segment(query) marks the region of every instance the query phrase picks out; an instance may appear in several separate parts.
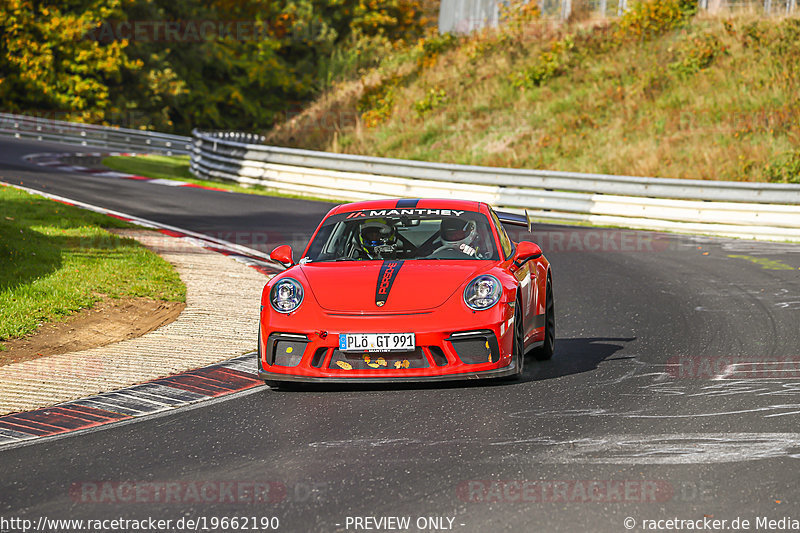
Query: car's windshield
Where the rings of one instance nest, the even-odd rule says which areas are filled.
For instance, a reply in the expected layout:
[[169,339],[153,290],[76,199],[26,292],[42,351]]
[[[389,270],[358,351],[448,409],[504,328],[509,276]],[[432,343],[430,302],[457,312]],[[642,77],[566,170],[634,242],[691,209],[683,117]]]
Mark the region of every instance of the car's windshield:
[[368,210],[331,216],[324,223],[310,244],[303,262],[342,261],[397,259],[410,260],[429,259],[485,260],[499,258],[487,217],[475,212],[441,209],[414,209],[410,210]]

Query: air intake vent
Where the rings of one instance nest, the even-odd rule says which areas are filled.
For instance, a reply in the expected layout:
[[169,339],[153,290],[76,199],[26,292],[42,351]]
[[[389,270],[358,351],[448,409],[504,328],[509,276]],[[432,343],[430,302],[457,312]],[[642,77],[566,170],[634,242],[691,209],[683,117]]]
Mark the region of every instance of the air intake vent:
[[311,366],[317,368],[321,368],[328,350],[328,348],[323,347],[317,349],[314,354],[311,364]]
[[309,341],[302,336],[298,335],[285,335],[278,333],[274,333],[269,336],[267,343],[267,364],[288,367],[294,367],[298,365],[302,359],[306,347]]
[[442,349],[437,346],[430,346],[429,349],[431,355],[434,361],[437,366],[446,366],[448,363],[447,359]]
[[463,363],[468,364],[495,363],[499,361],[499,347],[495,335],[489,330],[472,332],[466,334],[460,334],[456,333],[447,339],[451,344],[459,357]]

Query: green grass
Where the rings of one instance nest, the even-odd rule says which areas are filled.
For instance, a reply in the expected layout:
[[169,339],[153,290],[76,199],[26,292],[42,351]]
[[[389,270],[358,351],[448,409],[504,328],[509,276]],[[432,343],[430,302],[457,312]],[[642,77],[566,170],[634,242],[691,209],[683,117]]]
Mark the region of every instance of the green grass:
[[[267,135],[272,144],[358,154],[493,166],[678,178],[713,179],[740,181],[800,182],[800,19],[793,17],[718,16],[678,16],[671,5],[682,0],[659,0],[646,5],[664,5],[651,11],[633,7],[623,20],[550,29],[538,25],[518,32],[508,28],[461,37],[455,46],[430,57],[419,69],[408,66],[419,58],[396,62],[387,60],[356,83],[332,89],[289,124],[279,125]],[[381,121],[375,124],[369,109],[360,111],[358,86],[372,86],[376,79],[393,84],[391,102],[380,102]],[[359,112],[363,120],[333,123],[334,117],[351,117]]]
[[182,156],[139,155],[141,156],[111,156],[103,159],[102,164],[113,170],[126,173],[157,179],[166,179],[183,181],[201,186],[219,189],[231,192],[290,198],[298,198],[330,202],[331,200],[310,196],[287,194],[263,187],[257,186],[247,186],[225,181],[216,181],[197,179],[190,173],[190,156]]
[[42,323],[61,319],[104,298],[141,297],[171,301],[185,301],[185,287],[174,268],[167,262],[132,239],[118,237],[103,229],[134,227],[120,220],[39,197],[4,185],[0,190],[0,301],[0,342],[33,333]]
[[145,156],[115,156],[104,158],[102,164],[116,171],[158,179],[184,180],[190,182],[194,179],[189,169],[190,165],[190,156],[175,156],[147,155]]

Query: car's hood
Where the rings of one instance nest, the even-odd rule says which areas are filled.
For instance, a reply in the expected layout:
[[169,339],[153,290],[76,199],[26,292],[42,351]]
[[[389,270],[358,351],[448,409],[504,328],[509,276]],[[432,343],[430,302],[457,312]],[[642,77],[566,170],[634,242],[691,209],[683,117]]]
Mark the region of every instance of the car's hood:
[[[300,266],[314,296],[322,308],[330,311],[360,313],[389,312],[409,312],[429,310],[440,306],[466,282],[487,269],[487,261],[437,261],[429,260],[388,261],[363,261],[359,262],[307,264]],[[384,305],[377,305],[377,300],[385,299]],[[384,294],[378,294],[382,285]]]

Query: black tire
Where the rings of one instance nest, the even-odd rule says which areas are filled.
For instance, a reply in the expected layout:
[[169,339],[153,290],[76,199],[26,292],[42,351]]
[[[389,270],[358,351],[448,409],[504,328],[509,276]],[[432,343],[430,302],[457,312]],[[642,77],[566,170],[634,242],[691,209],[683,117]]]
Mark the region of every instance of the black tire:
[[516,371],[512,374],[500,378],[500,381],[517,381],[522,379],[522,374],[525,370],[525,327],[522,321],[522,307],[517,299],[517,303],[514,307],[514,342],[511,346],[511,359],[516,367]]
[[507,375],[498,379],[499,381],[506,382],[516,381],[521,379],[523,374],[525,353],[524,348],[524,324],[522,320],[522,310],[519,300],[517,300],[514,313],[514,338],[512,346],[512,360],[517,370],[512,374]]
[[553,357],[555,348],[555,318],[553,293],[551,280],[549,276],[546,283],[545,308],[545,338],[542,346],[534,350],[534,357],[538,360],[548,360]]
[[518,368],[515,378],[519,379],[523,376],[525,359],[524,338],[524,327],[523,316],[521,308],[521,303],[518,299],[515,306],[514,323],[514,347],[513,345],[514,358]]

